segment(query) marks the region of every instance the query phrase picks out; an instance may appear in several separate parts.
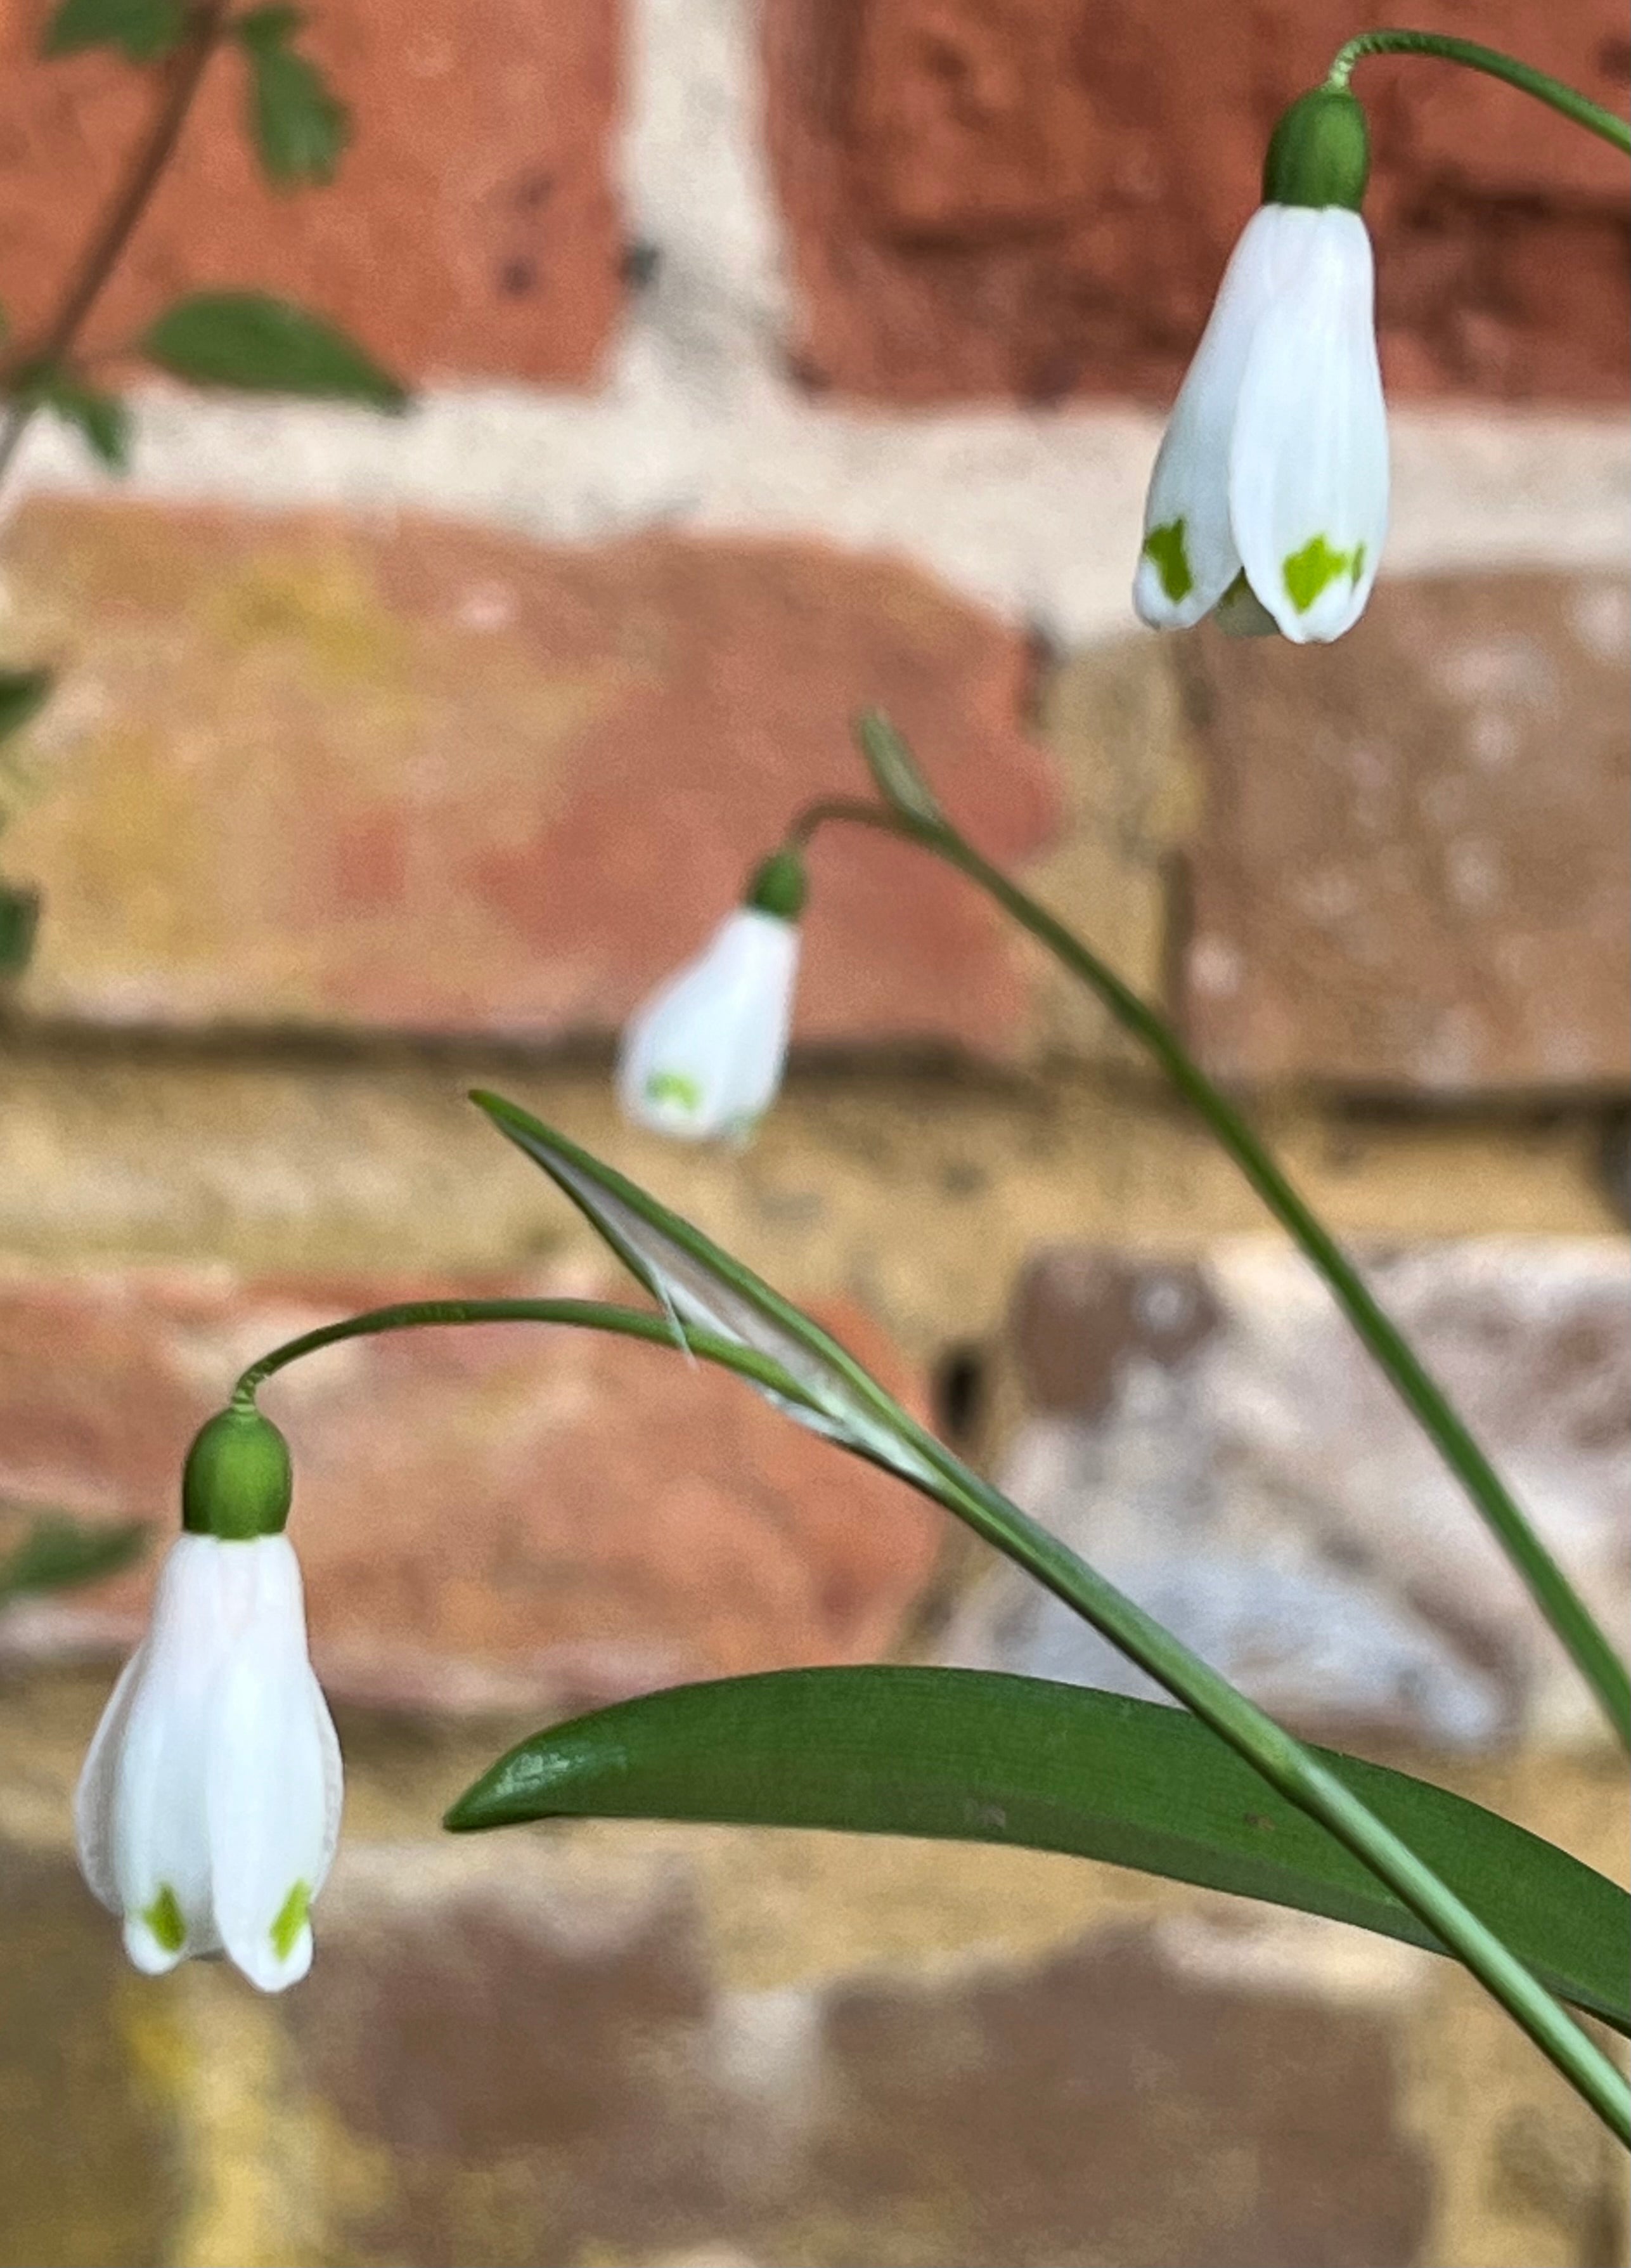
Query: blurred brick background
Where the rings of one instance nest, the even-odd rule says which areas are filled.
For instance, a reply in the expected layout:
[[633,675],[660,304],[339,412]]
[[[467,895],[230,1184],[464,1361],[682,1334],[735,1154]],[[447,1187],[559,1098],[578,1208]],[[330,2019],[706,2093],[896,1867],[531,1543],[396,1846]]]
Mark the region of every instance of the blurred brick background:
[[[846,719],[879,703],[909,732],[951,811],[1168,1010],[1370,1267],[1583,1587],[1620,1627],[1631,1600],[1627,1116],[1627,214],[1619,161],[1506,90],[1421,63],[1368,63],[1383,355],[1395,403],[1395,536],[1367,619],[1334,650],[1146,637],[1127,607],[1143,477],[1279,109],[1362,24],[1332,3],[1183,16],[1114,0],[631,0],[389,11],[331,0],[311,34],[359,120],[334,190],[273,198],[243,154],[238,64],[223,59],[96,329],[106,355],[180,290],[253,282],[308,300],[423,389],[407,420],[142,391],[135,475],[114,486],[37,428],[0,529],[0,662],[51,661],[60,692],[4,762],[4,873],[44,891],[41,945],[0,1025],[0,1529],[40,1504],[168,1525],[186,1440],[254,1352],[333,1314],[420,1292],[606,1289],[605,1255],[460,1096],[496,1084],[650,1184],[804,1304],[1048,1521],[1294,1725],[1440,1778],[1622,1871],[1617,1774],[1569,1667],[1311,1280],[1139,1057],[955,880],[887,843],[821,839],[789,1092],[746,1155],[668,1150],[620,1126],[607,1093],[612,1037],[635,999],[705,933],[797,802],[858,784]],[[1337,1929],[1052,1858],[624,1825],[444,1845],[437,1814],[496,1748],[545,1717],[679,1677],[897,1653],[1125,1685],[1120,1663],[900,1488],[653,1351],[479,1330],[331,1351],[268,1392],[296,1446],[313,1637],[350,1759],[350,1825],[311,1983],[270,2007],[217,1970],[139,1981],[71,1872],[65,1796],[148,1577],[14,1610],[0,1625],[0,2264],[513,2263],[1180,2268],[1607,2268],[1626,2235],[1612,2165],[1561,2084],[1442,1964]],[[143,113],[142,84],[106,57],[33,63],[42,6],[0,26],[0,296],[18,332],[37,325]],[[1439,4],[1423,20],[1510,47],[1621,107],[1631,55],[1619,10]]]

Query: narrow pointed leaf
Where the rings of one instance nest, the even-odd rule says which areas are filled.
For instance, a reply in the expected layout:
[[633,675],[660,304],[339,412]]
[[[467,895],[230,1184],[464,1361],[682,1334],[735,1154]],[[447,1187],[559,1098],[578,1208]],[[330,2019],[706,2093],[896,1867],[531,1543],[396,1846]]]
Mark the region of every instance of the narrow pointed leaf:
[[[446,1815],[449,1828],[464,1832],[558,1816],[618,1816],[811,1828],[1004,1844],[1068,1852],[1339,1919],[1436,1952],[1444,1948],[1367,1867],[1193,1719],[1172,1708],[1094,1690],[991,1673],[905,1667],[782,1671],[672,1689],[577,1718],[517,1745],[473,1786]],[[1477,1805],[1412,1777],[1319,1749],[1319,1757],[1444,1877],[1548,1987],[1624,2031],[1631,2031],[1631,1902],[1618,1886],[1556,1848]]]
[[174,305],[151,327],[139,343],[142,353],[172,374],[199,386],[352,401],[385,411],[400,411],[409,399],[401,385],[340,330],[291,303],[253,292],[211,292],[194,295]]
[[915,1426],[886,1391],[826,1332],[693,1226],[621,1174],[517,1106],[479,1090],[471,1097],[503,1134],[545,1170],[591,1222],[639,1282],[681,1324],[698,1324],[773,1359],[796,1380],[815,1410],[774,1401],[800,1421],[939,1494],[939,1477],[915,1447]]
[[40,1516],[21,1543],[0,1558],[0,1603],[22,1594],[48,1592],[91,1581],[113,1573],[132,1562],[144,1549],[150,1534],[144,1523],[98,1524],[56,1514]]
[[906,740],[884,711],[873,710],[862,712],[854,723],[856,739],[879,792],[893,807],[910,817],[938,824],[944,821],[944,812]]

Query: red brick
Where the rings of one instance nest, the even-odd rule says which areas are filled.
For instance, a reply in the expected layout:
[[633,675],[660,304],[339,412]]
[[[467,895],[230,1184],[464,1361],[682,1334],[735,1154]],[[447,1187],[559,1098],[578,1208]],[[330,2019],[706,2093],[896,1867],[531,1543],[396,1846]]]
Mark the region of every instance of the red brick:
[[1628,1072],[1625,1004],[1630,973],[1625,585],[1618,577],[1510,575],[1383,585],[1362,624],[1339,644],[1316,651],[1209,637],[1187,650],[1206,760],[1206,813],[1193,858],[1193,925],[1182,974],[1187,1022],[1208,1064],[1233,1080],[1309,1079],[1369,1090],[1617,1092]]
[[[922,402],[994,394],[1045,401],[1073,394],[1170,395],[1193,349],[1232,240],[1255,204],[1267,131],[1282,105],[1323,78],[1333,53],[1362,24],[1347,0],[1175,12],[1150,0],[772,0],[764,19],[771,156],[804,306],[796,362],[811,382],[866,395]],[[1413,390],[1618,402],[1627,382],[1627,294],[1623,162],[1612,151],[1513,92],[1435,62],[1387,59],[1361,65],[1355,85],[1371,109],[1378,158],[1367,211],[1378,238],[1383,349],[1391,379]],[[1410,19],[1509,48],[1622,109],[1627,56],[1622,11],[1606,0],[1538,12],[1523,0],[1438,1]]]
[[[289,1433],[297,1462],[293,1535],[302,1555],[319,1671],[341,1695],[395,1704],[570,1704],[679,1678],[875,1656],[887,1651],[930,1573],[942,1531],[941,1514],[900,1484],[844,1455],[781,1416],[734,1378],[669,1352],[576,1331],[513,1327],[412,1331],[324,1352],[265,1389],[262,1406]],[[0,1500],[154,1520],[156,1550],[175,1522],[180,1462],[193,1431],[224,1398],[241,1364],[298,1330],[399,1297],[561,1292],[560,1280],[430,1284],[378,1279],[238,1282],[226,1271],[167,1270],[57,1277],[21,1271],[0,1277]],[[151,1577],[149,1567],[52,1609],[59,1631],[132,1635]],[[822,1317],[894,1389],[920,1399],[899,1358],[863,1314],[842,1305]]]
[[[7,873],[40,884],[48,904],[24,1003],[50,1016],[166,1025],[378,1026],[553,1039],[613,1029],[659,975],[696,948],[801,802],[866,784],[847,728],[852,711],[881,702],[916,739],[950,806],[995,857],[1018,858],[1047,841],[1057,814],[1054,770],[1018,730],[1028,666],[1022,637],[905,566],[792,543],[700,541],[656,534],[596,548],[539,549],[516,539],[408,520],[386,533],[320,515],[274,520],[137,506],[36,503],[9,534],[9,576],[30,649],[77,657],[68,692],[35,736],[35,799],[7,833]],[[854,832],[818,843],[798,1029],[808,1038],[931,1037],[1011,1053],[1026,1023],[1030,964],[988,903],[916,852]]]
[[[307,40],[356,115],[356,139],[332,188],[285,196],[264,187],[245,142],[243,63],[234,52],[216,59],[175,159],[86,335],[92,348],[116,345],[183,291],[252,285],[294,297],[345,325],[396,370],[420,380],[447,373],[582,383],[591,378],[620,306],[621,231],[608,168],[618,77],[619,11],[608,0],[488,0],[477,10],[453,0],[423,0],[411,11],[346,6],[314,11]],[[142,129],[152,80],[105,51],[44,64],[32,59],[44,7],[35,4],[0,18],[0,267],[13,329],[25,335],[41,323]]]

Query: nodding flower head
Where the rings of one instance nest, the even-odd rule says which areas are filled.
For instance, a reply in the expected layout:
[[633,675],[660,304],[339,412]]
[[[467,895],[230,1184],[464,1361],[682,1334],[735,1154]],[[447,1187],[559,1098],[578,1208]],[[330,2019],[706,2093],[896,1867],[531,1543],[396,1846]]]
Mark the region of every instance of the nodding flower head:
[[299,1565],[283,1527],[290,1499],[289,1459],[281,1436],[252,1409],[231,1409],[209,1423],[193,1447],[184,1485],[184,1528],[159,1571],[150,1630],[120,1677],[93,1741],[77,1787],[76,1815],[80,1865],[94,1894],[123,1920],[125,1947],[138,1969],[159,1974],[191,1955],[224,1953],[261,1989],[276,1992],[305,1975],[313,1954],[309,1910],[333,1862],[342,1808],[342,1765],[334,1725],[309,1661]]
[[1299,644],[1336,638],[1359,617],[1374,583],[1387,524],[1389,473],[1386,423],[1374,328],[1372,247],[1358,209],[1369,163],[1363,112],[1350,94],[1324,88],[1294,104],[1276,128],[1265,172],[1265,202],[1246,226],[1230,262],[1206,329],[1177,401],[1152,473],[1134,599],[1140,617],[1156,628],[1186,628],[1216,609],[1224,629],[1277,630]]
[[746,1139],[779,1091],[786,1057],[799,950],[798,918],[804,895],[803,869],[796,853],[783,851],[760,868],[745,901],[726,917],[700,955],[663,983],[636,1012],[625,1031],[619,1058],[617,1091],[626,1116],[650,1130],[688,1139]]

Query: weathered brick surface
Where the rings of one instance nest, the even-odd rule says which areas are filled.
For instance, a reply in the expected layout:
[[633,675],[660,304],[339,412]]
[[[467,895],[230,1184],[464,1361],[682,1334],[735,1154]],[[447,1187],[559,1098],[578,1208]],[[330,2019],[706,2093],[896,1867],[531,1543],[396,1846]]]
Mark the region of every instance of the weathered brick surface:
[[1207,637],[1185,650],[1204,763],[1205,810],[1192,854],[1193,924],[1183,961],[1183,1005],[1189,1029],[1209,1066],[1234,1081],[1304,1078],[1387,1092],[1622,1090],[1628,1067],[1626,1000],[1631,976],[1631,804],[1627,799],[1627,593],[1620,578],[1513,574],[1385,585],[1351,636],[1320,651]]
[[[688,541],[657,534],[576,550],[419,522],[385,534],[334,517],[273,520],[144,508],[42,503],[26,510],[5,549],[23,638],[70,665],[62,699],[34,735],[29,799],[7,836],[7,872],[42,886],[49,907],[21,1002],[51,1017],[163,1025],[364,1026],[555,1039],[613,1030],[657,977],[697,948],[802,801],[865,785],[847,729],[856,708],[882,703],[917,737],[949,806],[994,856],[1023,860],[1054,828],[1055,777],[1019,725],[1027,663],[1021,637],[905,567],[793,544]],[[817,844],[797,1032],[809,1039],[941,1038],[1007,1055],[1025,1031],[1030,964],[988,904],[915,852],[854,833]]]
[[[887,1650],[930,1573],[943,1531],[938,1513],[903,1487],[819,1442],[725,1374],[660,1351],[570,1331],[511,1327],[417,1331],[356,1344],[303,1363],[264,1398],[292,1442],[298,1471],[295,1518],[319,1668],[338,1693],[408,1705],[561,1703],[694,1675],[875,1656]],[[242,1284],[224,1270],[55,1276],[18,1271],[0,1278],[0,1500],[153,1519],[160,1545],[174,1524],[180,1462],[194,1429],[224,1401],[238,1369],[257,1352],[320,1322],[403,1297],[562,1291],[561,1283],[405,1284],[400,1277]],[[39,1611],[42,1638],[131,1634],[151,1573],[148,1571]],[[876,1327],[849,1307],[827,1318],[857,1355],[911,1396],[915,1390]]]
[[[593,2257],[719,2264],[888,2260],[901,2268],[1081,2268],[1106,2259],[1143,2268],[1201,2258],[1225,2268],[1404,2268],[1420,2259],[1430,2191],[1428,2160],[1406,2124],[1385,1953],[1378,2005],[1341,2006],[1297,1986],[1260,1995],[1230,1979],[1227,1948],[1210,1977],[1138,1929],[1091,1936],[1040,1962],[962,1961],[943,1977],[839,1977],[826,1989],[732,1995],[710,1973],[700,1918],[682,1893],[609,1906],[550,1867],[544,1898],[452,1896],[409,1907],[337,1884],[322,1939],[327,1984],[289,2003],[303,2072],[329,2124],[372,2162],[371,2197],[340,2216],[346,2251],[419,2264],[474,2257],[503,2264]],[[1171,2177],[1180,2137],[1185,2178]]]
[[175,2186],[172,2174],[174,2141],[130,2051],[129,1979],[115,1931],[85,1893],[66,1856],[37,1852],[0,1837],[0,1920],[6,1950],[0,2009],[0,2259],[63,2268],[97,2262],[120,2268],[166,2257]]
[[[1042,401],[1075,393],[1169,395],[1195,342],[1232,239],[1255,204],[1266,137],[1281,107],[1324,77],[1333,53],[1357,27],[1346,0],[1276,7],[1246,19],[1238,8],[1174,14],[1140,0],[775,0],[765,18],[771,154],[802,296],[797,364],[811,383],[910,401],[1004,394]],[[1367,212],[1378,240],[1384,357],[1392,380],[1414,391],[1615,401],[1625,387],[1627,302],[1623,184],[1613,153],[1520,97],[1442,65],[1414,61],[1364,63],[1355,84],[1372,109],[1378,156]],[[1444,0],[1424,22],[1507,47],[1622,108],[1627,55],[1621,12],[1605,0],[1540,14],[1520,0],[1472,8]]]
[[[307,39],[356,114],[356,137],[332,188],[288,197],[264,187],[245,142],[243,63],[230,51],[215,62],[176,157],[85,336],[92,350],[114,348],[187,289],[251,286],[285,293],[346,326],[390,364],[415,379],[459,374],[582,383],[592,379],[620,306],[621,229],[608,169],[618,92],[620,11],[609,0],[570,0],[540,10],[522,0],[489,0],[477,11],[451,0],[425,0],[410,17],[353,6],[313,11]],[[26,334],[44,320],[140,133],[154,92],[151,78],[106,52],[38,63],[33,51],[48,8],[33,0],[0,18],[0,267],[13,329]]]
[[[1523,1738],[1591,1738],[1599,1728],[1591,1697],[1464,1494],[1396,1399],[1307,1263],[1263,1240],[1217,1245],[1198,1263],[1156,1263],[1110,1247],[1066,1246],[1036,1256],[1017,1292],[1010,1331],[1019,1383],[1033,1414],[1009,1445],[1003,1478],[1010,1492],[1213,1663],[1275,1712],[1329,1737],[1380,1735],[1477,1751]],[[1372,1283],[1503,1474],[1541,1535],[1608,1628],[1621,1627],[1631,1607],[1631,1551],[1622,1513],[1631,1464],[1631,1290],[1612,1241],[1487,1239],[1373,1257]],[[960,1610],[946,1647],[951,1659],[1152,1694],[1138,1672],[1051,1599],[1004,1567],[985,1578]]]

